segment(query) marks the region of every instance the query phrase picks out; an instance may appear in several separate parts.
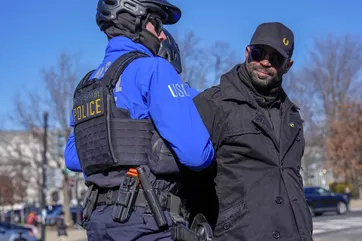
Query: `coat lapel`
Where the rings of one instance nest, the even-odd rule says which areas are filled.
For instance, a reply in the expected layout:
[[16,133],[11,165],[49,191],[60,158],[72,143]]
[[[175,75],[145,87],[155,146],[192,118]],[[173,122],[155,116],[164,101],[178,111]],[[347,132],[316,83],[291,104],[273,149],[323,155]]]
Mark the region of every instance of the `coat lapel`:
[[257,113],[253,120],[252,121],[256,127],[263,131],[265,133],[266,133],[269,138],[271,138],[277,150],[279,151],[279,144],[271,127],[269,121],[268,121],[263,113],[259,111],[257,111]]
[[291,107],[288,111],[284,112],[286,114],[283,114],[282,118],[280,138],[280,148],[281,160],[284,160],[283,159],[290,148],[293,144],[299,133],[302,129],[302,121],[298,112],[293,108],[295,107]]

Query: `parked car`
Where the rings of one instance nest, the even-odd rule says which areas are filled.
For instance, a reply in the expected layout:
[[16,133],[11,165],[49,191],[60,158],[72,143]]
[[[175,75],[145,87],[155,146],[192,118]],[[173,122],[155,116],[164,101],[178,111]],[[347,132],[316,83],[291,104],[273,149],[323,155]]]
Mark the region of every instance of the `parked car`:
[[28,241],[38,241],[32,229],[32,228],[19,225],[6,222],[0,222],[0,241],[12,241],[16,239],[19,235],[21,233],[23,238],[24,238]]
[[[57,219],[59,218],[62,211],[62,206],[58,206],[47,212],[46,223],[48,225],[55,225]],[[74,222],[81,221],[83,217],[82,216],[83,209],[82,206],[77,206],[79,207],[74,207],[70,208],[71,216],[72,214],[72,219]],[[80,220],[77,219],[77,215],[79,215],[80,219]]]
[[310,209],[311,213],[317,216],[321,215],[325,212],[336,212],[341,215],[347,213],[349,208],[348,205],[348,198],[346,195],[338,194],[329,191],[321,187],[315,186],[310,187],[305,187],[304,190],[305,196]]

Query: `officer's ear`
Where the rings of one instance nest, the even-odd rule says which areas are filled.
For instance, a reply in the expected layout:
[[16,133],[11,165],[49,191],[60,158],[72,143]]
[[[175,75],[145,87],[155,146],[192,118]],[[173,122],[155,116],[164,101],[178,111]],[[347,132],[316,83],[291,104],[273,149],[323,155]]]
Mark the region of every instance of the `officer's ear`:
[[289,59],[289,62],[288,62],[284,71],[284,74],[288,73],[288,72],[293,65],[294,63],[295,62],[291,59]]

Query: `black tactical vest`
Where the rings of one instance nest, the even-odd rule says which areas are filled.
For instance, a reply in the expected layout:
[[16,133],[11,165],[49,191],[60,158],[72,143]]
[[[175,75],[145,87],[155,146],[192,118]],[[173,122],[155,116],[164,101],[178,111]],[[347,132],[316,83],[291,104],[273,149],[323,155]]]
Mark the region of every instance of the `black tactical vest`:
[[77,152],[82,170],[87,176],[136,166],[147,165],[153,174],[171,174],[179,172],[178,164],[170,150],[157,132],[152,121],[148,119],[139,120],[131,118],[128,110],[116,107],[114,95],[113,91],[124,69],[134,60],[141,57],[148,57],[147,55],[137,52],[131,52],[118,58],[108,69],[102,79],[88,79],[94,71],[90,71],[81,81],[75,90],[73,107],[75,124],[74,130]]

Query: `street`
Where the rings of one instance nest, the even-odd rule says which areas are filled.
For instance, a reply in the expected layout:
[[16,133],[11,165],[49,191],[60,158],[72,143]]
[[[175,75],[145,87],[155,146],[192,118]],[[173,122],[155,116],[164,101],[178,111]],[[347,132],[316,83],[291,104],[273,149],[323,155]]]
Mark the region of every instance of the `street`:
[[313,235],[315,241],[362,241],[362,211],[352,211],[344,215],[338,215],[334,213],[327,213],[321,216],[317,217],[313,217],[313,224],[314,228]]
[[[314,229],[313,234],[314,241],[362,241],[362,210],[360,211],[352,211],[344,215],[338,215],[334,213],[327,213],[321,216],[313,217],[313,221]],[[86,235],[84,229],[70,229],[69,232],[69,236],[68,241],[86,241]],[[49,229],[46,240],[56,240],[56,233],[55,229]]]

